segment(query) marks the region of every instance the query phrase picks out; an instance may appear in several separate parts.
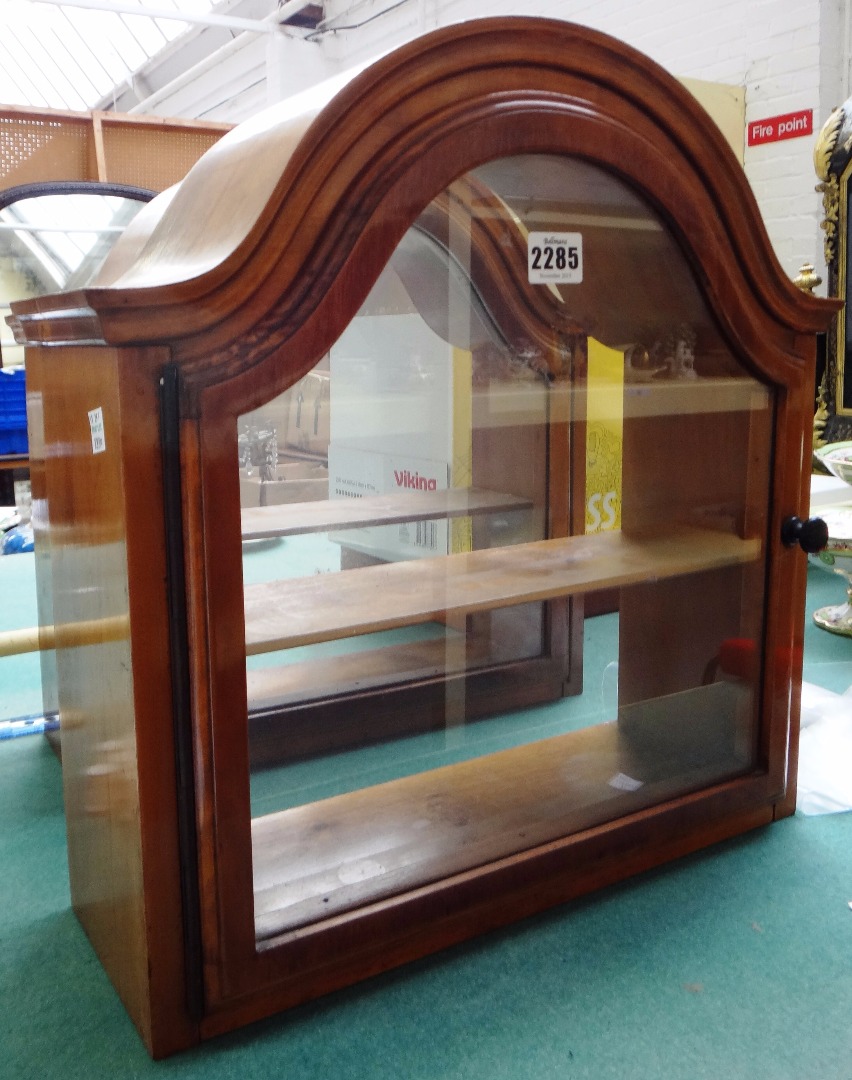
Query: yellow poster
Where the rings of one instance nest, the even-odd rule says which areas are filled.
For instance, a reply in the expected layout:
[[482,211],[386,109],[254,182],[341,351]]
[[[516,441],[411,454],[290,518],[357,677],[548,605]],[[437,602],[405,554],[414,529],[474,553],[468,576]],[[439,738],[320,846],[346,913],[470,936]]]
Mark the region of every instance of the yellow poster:
[[590,337],[588,343],[587,433],[586,442],[586,534],[619,529],[621,525],[624,355],[622,351],[610,348]]
[[[469,488],[472,483],[472,352],[453,347],[453,432],[452,461],[450,483],[453,488]],[[450,553],[471,551],[473,546],[471,517],[460,517],[451,520]]]

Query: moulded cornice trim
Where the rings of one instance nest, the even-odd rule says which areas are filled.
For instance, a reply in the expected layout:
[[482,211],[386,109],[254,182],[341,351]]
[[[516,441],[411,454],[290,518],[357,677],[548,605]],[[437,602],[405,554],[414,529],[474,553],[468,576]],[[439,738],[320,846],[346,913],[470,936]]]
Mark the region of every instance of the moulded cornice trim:
[[[491,158],[530,152],[576,153],[619,174],[651,202],[679,240],[718,319],[753,352],[768,340],[794,355],[790,335],[825,330],[837,305],[797,290],[777,261],[743,170],[711,118],[680,83],[646,56],[607,35],[562,21],[516,17],[469,21],[427,34],[352,75],[330,81],[320,108],[306,96],[276,106],[224,136],[189,172],[127,272],[109,286],[14,304],[19,338],[53,344],[55,322],[65,342],[76,311],[81,312],[81,338],[91,339],[94,324],[108,344],[169,344],[188,381],[217,382],[255,364],[283,344],[323,308],[330,334],[341,332],[416,214],[455,177]],[[758,326],[740,298],[749,293],[763,314]]]

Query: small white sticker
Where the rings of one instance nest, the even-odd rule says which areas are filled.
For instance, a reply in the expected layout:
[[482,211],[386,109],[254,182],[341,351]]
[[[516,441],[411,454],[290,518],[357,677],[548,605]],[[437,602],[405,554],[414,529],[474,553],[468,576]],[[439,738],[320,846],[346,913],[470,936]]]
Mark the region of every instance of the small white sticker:
[[106,451],[103,412],[102,408],[99,407],[88,412],[89,423],[91,431],[92,449],[94,455]]
[[546,232],[529,232],[528,237],[528,279],[530,283],[551,284],[565,283],[576,284],[583,282],[583,256],[582,233]]
[[619,772],[608,781],[609,785],[618,790],[627,791],[635,791],[644,786],[643,782]]

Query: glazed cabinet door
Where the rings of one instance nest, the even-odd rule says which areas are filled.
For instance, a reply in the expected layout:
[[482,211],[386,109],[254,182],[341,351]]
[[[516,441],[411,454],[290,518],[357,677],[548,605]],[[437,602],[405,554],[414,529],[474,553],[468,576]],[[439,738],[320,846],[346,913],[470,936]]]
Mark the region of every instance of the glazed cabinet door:
[[413,942],[464,936],[464,913],[498,901],[509,873],[535,874],[536,860],[562,858],[562,893],[578,892],[584,869],[570,870],[572,846],[623,820],[635,823],[748,777],[764,777],[754,803],[768,794],[763,662],[775,391],[747,357],[734,352],[706,304],[684,254],[658,214],[619,178],[578,158],[528,154],[493,161],[457,179],[408,225],[355,317],[301,378],[265,382],[261,369],[251,394],[218,394],[200,414],[199,443],[209,666],[197,698],[211,697],[196,739],[207,755],[202,812],[215,821],[215,845],[202,853],[202,916],[208,943],[208,998],[226,1000],[275,981],[289,1001],[384,964],[377,955],[412,955]]

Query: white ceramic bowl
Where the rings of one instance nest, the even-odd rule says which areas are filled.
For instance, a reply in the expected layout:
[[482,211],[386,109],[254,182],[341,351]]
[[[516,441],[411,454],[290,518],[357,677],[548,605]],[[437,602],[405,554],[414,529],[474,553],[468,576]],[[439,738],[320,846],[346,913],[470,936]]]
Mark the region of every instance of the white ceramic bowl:
[[828,444],[816,450],[816,455],[827,469],[835,476],[848,484],[852,485],[852,441],[845,441]]

